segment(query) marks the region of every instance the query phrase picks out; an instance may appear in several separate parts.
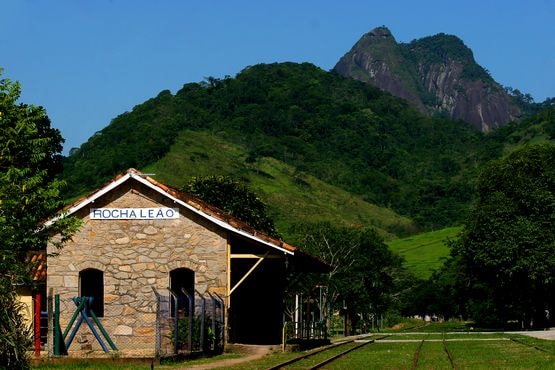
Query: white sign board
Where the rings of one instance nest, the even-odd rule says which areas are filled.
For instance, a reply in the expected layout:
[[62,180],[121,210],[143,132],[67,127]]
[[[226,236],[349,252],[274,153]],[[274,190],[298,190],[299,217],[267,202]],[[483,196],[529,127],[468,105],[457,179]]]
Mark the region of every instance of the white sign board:
[[176,208],[91,208],[90,213],[90,219],[97,220],[131,220],[135,219],[140,220],[151,220],[174,219],[179,219],[179,210]]

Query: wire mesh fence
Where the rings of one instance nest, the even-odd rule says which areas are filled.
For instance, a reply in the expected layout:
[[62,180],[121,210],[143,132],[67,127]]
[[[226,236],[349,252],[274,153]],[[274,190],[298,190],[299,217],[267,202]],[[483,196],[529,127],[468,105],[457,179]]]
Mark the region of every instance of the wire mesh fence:
[[284,333],[286,342],[289,342],[305,340],[326,339],[327,337],[326,327],[324,325],[321,321],[316,322],[310,321],[299,321],[297,322],[291,321],[285,323],[285,331]]
[[224,301],[219,296],[208,293],[204,295],[198,292],[194,294],[189,293],[184,290],[180,292],[174,292],[170,290],[168,295],[162,295],[155,290],[157,301],[157,334],[156,347],[157,355],[161,357],[178,354],[196,352],[215,353],[223,351],[224,341]]
[[50,295],[48,301],[49,333],[48,340],[49,354],[53,356],[68,355],[78,357],[163,357],[194,352],[218,352],[223,350],[224,338],[224,303],[222,299],[209,293],[203,294],[197,293],[188,295],[184,292],[158,291],[152,288],[152,299],[144,302],[132,302],[124,296],[106,298],[102,308],[98,314],[94,312],[91,297],[60,298],[56,295]]

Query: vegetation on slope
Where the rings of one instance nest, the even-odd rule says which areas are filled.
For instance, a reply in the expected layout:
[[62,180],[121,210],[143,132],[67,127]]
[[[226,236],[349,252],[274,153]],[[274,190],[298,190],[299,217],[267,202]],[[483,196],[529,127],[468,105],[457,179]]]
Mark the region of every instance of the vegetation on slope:
[[488,71],[475,62],[472,50],[465,45],[462,40],[455,36],[442,33],[435,35],[415,40],[408,44],[401,44],[406,57],[414,63],[426,66],[437,63],[445,63],[449,60],[455,60],[463,64],[463,70],[462,77],[469,80],[479,80],[489,84],[493,87],[497,86],[495,82],[488,72]]
[[509,152],[528,144],[535,144],[550,141],[555,141],[555,106],[549,106],[530,118],[520,121],[516,121],[498,130],[491,136],[504,145],[504,152]]
[[[73,185],[73,195],[85,192],[128,167],[144,167],[165,157],[182,130],[206,131],[219,136],[228,143],[239,145],[246,150],[245,164],[255,163],[262,158],[273,158],[293,167],[293,171],[304,173],[361,197],[368,202],[388,207],[412,218],[423,227],[432,228],[450,224],[458,220],[472,197],[472,178],[477,168],[487,160],[499,156],[500,145],[468,127],[452,121],[426,117],[408,107],[406,103],[364,83],[353,81],[322,70],[310,64],[282,63],[249,67],[234,78],[217,79],[208,78],[206,82],[187,84],[174,96],[167,91],[123,114],[78,149],[73,150],[66,162],[65,178]],[[194,172],[218,171],[198,167],[193,163]],[[200,158],[205,155],[202,149],[196,155]]]
[[411,236],[405,238],[392,240],[387,243],[391,250],[397,253],[405,259],[404,266],[417,277],[424,279],[429,278],[434,271],[439,269],[443,264],[444,259],[449,258],[450,251],[448,244],[448,240],[454,240],[461,231],[461,227],[449,227],[444,229],[433,231]]
[[247,151],[242,146],[229,143],[222,138],[206,132],[185,130],[179,136],[169,152],[164,158],[144,168],[143,172],[155,174],[155,178],[164,183],[180,188],[189,182],[191,178],[218,175],[231,176],[247,184],[269,207],[268,211],[275,224],[278,231],[283,235],[285,240],[291,240],[291,231],[295,224],[326,221],[347,226],[362,225],[374,227],[383,238],[390,239],[398,235],[414,234],[416,227],[410,219],[398,215],[391,210],[371,204],[344,190],[321,181],[310,175],[298,171],[293,167],[270,157],[263,157],[252,163],[246,163]]

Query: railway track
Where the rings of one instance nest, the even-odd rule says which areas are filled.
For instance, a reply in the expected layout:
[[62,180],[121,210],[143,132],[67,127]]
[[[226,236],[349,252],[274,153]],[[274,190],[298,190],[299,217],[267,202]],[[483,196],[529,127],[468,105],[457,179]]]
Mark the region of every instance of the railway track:
[[[301,362],[304,361],[308,363],[308,360],[313,358],[318,355],[321,356],[327,352],[334,352],[342,348],[339,353],[335,353],[326,357],[324,360],[314,365],[314,364],[307,365],[306,369],[318,369],[337,360],[342,357],[365,346],[384,339],[392,335],[388,334],[365,340],[369,336],[364,336],[344,341],[312,351],[276,365],[268,369],[269,370],[285,369],[289,366],[293,365],[298,368],[302,366]],[[402,331],[411,331],[428,325],[430,324],[424,324],[403,329]],[[415,355],[415,360],[417,364],[419,354]]]
[[[319,369],[331,364],[341,358],[368,345],[385,340],[385,339],[393,336],[384,334],[383,336],[365,339],[361,338],[348,340],[307,353],[276,365],[267,370],[271,370],[292,368],[315,369]],[[426,337],[420,340],[415,350],[413,357],[412,366],[406,366],[414,370],[418,369],[424,344],[427,342],[437,342],[441,341],[443,351],[448,360],[445,364],[445,368],[458,369],[455,357],[449,347],[449,343],[454,339],[447,339],[444,334],[443,339],[431,339],[429,334]],[[510,340],[520,345],[530,347],[542,352],[551,352],[543,348],[530,344],[526,343],[514,338],[510,338]],[[315,364],[314,358],[317,356],[324,358]],[[398,342],[406,342],[411,340],[402,339]],[[397,340],[393,339],[391,341],[395,342]]]
[[[426,350],[423,345],[428,342],[441,342],[441,346],[446,358],[443,368],[458,369],[457,361],[450,347],[451,342],[469,339],[455,339],[446,337],[447,333],[443,333],[442,338],[435,339],[429,332],[422,340],[402,339],[394,339],[395,334],[387,334],[377,337],[366,336],[348,340],[318,349],[273,366],[267,370],[294,368],[311,369],[319,369],[327,365],[333,368],[333,363],[343,357],[368,345],[379,342],[419,342],[416,347],[412,359],[412,364],[408,363],[406,367],[414,370],[427,365],[421,364],[421,356]],[[546,352],[550,352],[543,348],[520,341],[514,338],[509,339],[520,345],[534,348],[539,351]],[[476,339],[479,340],[491,340],[489,339]],[[508,337],[503,340],[509,340]]]
[[417,348],[414,355],[413,359],[412,370],[413,370],[417,369],[420,356],[423,345],[425,341],[425,339],[422,339]]
[[552,354],[552,352],[544,348],[539,347],[535,345],[527,343],[518,339],[511,337],[510,336],[510,340],[520,345],[527,346],[525,347],[533,348],[541,352],[548,353]]
[[454,357],[448,347],[447,342],[444,337],[442,342],[444,351],[447,355],[452,369],[457,369],[457,367],[455,365]]
[[[331,363],[351,352],[355,351],[365,346],[388,337],[390,335],[385,335],[380,337],[368,339],[353,339],[345,341],[321,348],[302,355],[276,365],[268,369],[269,370],[285,369],[291,365],[295,365],[295,367],[301,367],[303,361],[308,363],[308,360],[318,355],[321,356],[327,353],[334,352],[334,353],[325,357],[325,359],[315,364],[311,364],[304,367],[307,369],[319,369],[326,365]],[[340,353],[335,353],[339,349]]]
[[[421,340],[416,350],[413,358],[412,369],[413,370],[417,369],[419,363],[420,357],[422,350],[423,345],[430,336],[429,334],[427,337]],[[452,353],[449,349],[447,342],[444,335],[442,342],[443,350],[447,356],[448,357],[451,368],[452,369],[457,369],[455,362],[454,357]]]

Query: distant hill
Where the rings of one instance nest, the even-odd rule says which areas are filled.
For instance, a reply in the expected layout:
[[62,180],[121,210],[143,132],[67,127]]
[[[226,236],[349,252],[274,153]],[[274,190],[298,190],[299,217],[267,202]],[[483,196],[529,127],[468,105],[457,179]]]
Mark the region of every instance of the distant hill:
[[[304,220],[297,212],[314,212],[310,220],[317,221],[321,215],[352,213],[349,223],[373,225],[370,214],[364,211],[359,218],[356,203],[365,208],[380,206],[412,220],[412,224],[401,218],[397,230],[392,226],[396,221],[382,227],[388,234],[401,235],[413,232],[418,228],[438,228],[459,221],[472,197],[474,177],[481,164],[500,155],[503,144],[484,135],[468,126],[444,118],[432,118],[419,113],[402,100],[367,84],[325,71],[311,64],[277,63],[256,65],[245,69],[234,78],[208,78],[205,82],[185,84],[175,95],[165,91],[117,117],[80,147],[72,150],[65,162],[64,177],[70,185],[67,196],[71,197],[89,191],[128,167],[143,169],[152,167],[159,177],[170,185],[178,185],[191,176],[203,174],[228,174],[246,179],[260,188],[277,217]],[[331,189],[346,196],[329,196]],[[291,189],[291,198],[281,196]]]
[[499,84],[495,81],[485,69],[476,63],[472,52],[458,37],[441,33],[434,36],[425,37],[408,43],[398,43],[387,27],[379,27],[366,34],[339,60],[334,69],[339,74],[372,84],[408,101],[421,112],[434,115],[441,115],[457,120],[462,120],[485,132],[502,126],[522,116],[522,108],[515,99]]

